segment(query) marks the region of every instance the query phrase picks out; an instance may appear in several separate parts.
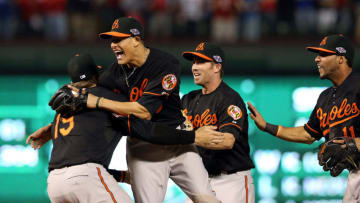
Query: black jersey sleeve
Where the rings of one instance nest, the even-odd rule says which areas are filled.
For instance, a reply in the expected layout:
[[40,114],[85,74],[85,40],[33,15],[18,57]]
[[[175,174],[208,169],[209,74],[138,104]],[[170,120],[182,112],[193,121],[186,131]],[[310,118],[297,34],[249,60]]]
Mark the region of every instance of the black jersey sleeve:
[[317,106],[319,105],[316,105],[316,106],[313,110],[307,123],[304,125],[304,129],[313,137],[317,140],[321,139],[322,137],[320,126],[320,122],[318,118],[317,117]]
[[166,145],[189,144],[194,143],[195,137],[195,131],[188,131],[184,130],[176,129],[165,124],[158,122],[147,121],[135,118],[131,123],[132,123],[131,131],[130,136],[138,138],[149,142],[155,144]]
[[223,103],[220,111],[218,111],[218,119],[219,131],[223,132],[227,132],[232,134],[236,137],[234,138],[239,138],[240,134],[243,133],[247,133],[247,127],[248,125],[247,120],[247,116],[245,106],[240,97],[241,96],[237,97],[234,97],[226,99],[225,99]]
[[179,62],[176,60],[172,60],[167,62],[161,66],[158,70],[153,73],[151,78],[149,78],[149,82],[144,90],[143,95],[137,102],[144,106],[149,112],[153,115],[160,110],[162,103],[168,99],[172,94],[178,94],[179,90],[179,85],[180,81],[179,78],[180,73]]

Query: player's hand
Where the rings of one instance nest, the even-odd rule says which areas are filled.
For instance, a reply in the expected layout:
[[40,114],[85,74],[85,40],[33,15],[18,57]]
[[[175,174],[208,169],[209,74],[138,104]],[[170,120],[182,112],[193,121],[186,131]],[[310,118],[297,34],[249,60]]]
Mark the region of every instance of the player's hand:
[[[92,109],[96,108],[96,104],[98,97],[92,94],[84,92],[86,90],[83,90],[82,94],[87,94],[87,96],[86,107]],[[67,86],[74,92],[74,96],[77,97],[79,94],[80,90],[77,88],[73,86],[69,85]]]
[[264,120],[262,116],[253,105],[249,102],[247,102],[249,110],[251,111],[250,116],[254,121],[257,126],[260,130],[264,130],[266,125],[266,121]]
[[195,132],[195,141],[194,143],[198,146],[206,148],[216,145],[223,142],[224,140],[224,133],[216,131],[217,127],[215,126],[205,126],[198,128]]
[[[334,143],[341,144],[343,144],[341,146],[343,147],[341,148],[346,148],[346,144],[345,144],[344,140],[333,140]],[[354,138],[355,143],[358,150],[359,152],[360,146],[360,138],[356,137],[358,138]]]
[[39,129],[30,135],[26,140],[26,144],[29,144],[30,141],[31,145],[31,146],[34,150],[39,149],[46,143],[50,140],[51,140],[51,128],[52,124],[50,124],[48,125],[43,127]]

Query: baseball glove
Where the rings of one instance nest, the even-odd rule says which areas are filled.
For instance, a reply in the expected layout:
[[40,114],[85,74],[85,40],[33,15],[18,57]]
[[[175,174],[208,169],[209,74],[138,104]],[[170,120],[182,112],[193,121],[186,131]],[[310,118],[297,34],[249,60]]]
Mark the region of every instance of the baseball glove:
[[[349,171],[353,169],[357,169],[359,166],[359,153],[354,139],[346,137],[336,137],[321,144],[319,147],[318,157],[319,163],[323,167],[324,171],[330,171],[331,176],[335,177],[339,175],[344,169],[348,169]],[[342,140],[342,143],[338,143],[334,142],[336,140]]]
[[87,100],[87,96],[88,94],[87,89],[84,88],[79,91],[80,92],[78,96],[75,96],[72,90],[66,85],[65,85],[56,91],[49,102],[49,106],[63,117],[68,118],[82,111],[86,108]]

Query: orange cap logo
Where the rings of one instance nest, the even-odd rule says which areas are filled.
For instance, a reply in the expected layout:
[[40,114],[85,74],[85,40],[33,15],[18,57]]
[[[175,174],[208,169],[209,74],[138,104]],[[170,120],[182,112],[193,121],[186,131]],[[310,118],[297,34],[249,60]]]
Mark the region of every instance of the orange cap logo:
[[117,18],[112,25],[112,29],[116,29],[119,28],[118,20],[119,21]]
[[204,50],[204,43],[203,42],[201,43],[196,47],[195,51],[200,51]]
[[323,37],[325,38],[321,41],[320,46],[324,46],[326,44],[327,38],[328,37]]

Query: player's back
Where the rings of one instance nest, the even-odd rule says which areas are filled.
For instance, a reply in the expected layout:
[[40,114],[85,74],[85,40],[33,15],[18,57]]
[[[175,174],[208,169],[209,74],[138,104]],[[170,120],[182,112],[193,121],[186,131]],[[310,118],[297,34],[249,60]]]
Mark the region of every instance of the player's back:
[[[117,131],[114,125],[116,121],[111,113],[102,110],[94,109],[89,109],[69,118],[63,118],[60,114],[56,114],[53,124],[52,131],[53,148],[49,165],[49,170],[63,167],[92,162],[101,164],[105,167],[107,167],[109,163],[113,152],[122,135],[118,129]],[[120,96],[102,87],[95,87],[93,88],[89,88],[89,93],[99,96],[116,99],[117,100],[121,99]]]

